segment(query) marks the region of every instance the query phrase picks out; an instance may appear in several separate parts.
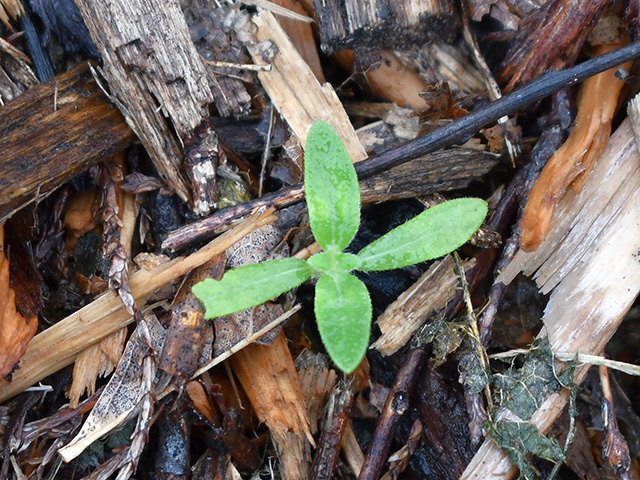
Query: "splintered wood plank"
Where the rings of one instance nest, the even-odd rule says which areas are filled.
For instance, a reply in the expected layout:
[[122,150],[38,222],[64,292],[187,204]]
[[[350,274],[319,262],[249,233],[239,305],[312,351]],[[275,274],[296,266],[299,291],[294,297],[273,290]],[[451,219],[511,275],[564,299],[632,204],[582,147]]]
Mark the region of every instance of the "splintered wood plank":
[[310,444],[315,445],[311,432],[303,395],[300,386],[296,369],[288,347],[287,339],[282,331],[271,345],[251,344],[230,358],[230,362],[260,421],[265,423],[273,436],[282,464],[282,478],[301,480],[308,478],[310,458]]
[[199,125],[207,114],[206,106],[213,101],[213,95],[207,81],[207,71],[190,37],[189,30],[177,0],[78,0],[77,3],[89,31],[101,54],[104,66],[101,70],[115,101],[132,129],[136,132],[162,177],[185,202],[190,198],[181,169],[181,141]]
[[[132,317],[124,310],[122,302],[113,291],[109,291],[92,302],[33,338],[19,364],[19,368],[12,376],[12,382],[4,380],[0,381],[0,403],[62,368],[74,362],[78,353],[133,321]],[[152,292],[203,264],[214,256],[223,252],[250,232],[259,227],[274,221],[273,210],[269,210],[259,216],[251,217],[187,257],[180,257],[150,270],[140,270],[130,275],[130,286],[135,299],[140,306]]]
[[[558,205],[547,238],[535,252],[526,253],[520,250],[497,280],[507,284],[521,271],[533,276],[542,292],[552,291],[543,319],[553,352],[599,355],[616,330],[620,322],[640,292],[640,210],[636,207],[640,201],[640,158],[630,122],[627,118],[611,137],[608,146],[596,164],[588,181],[581,193],[568,192]],[[507,479],[512,477],[517,471],[505,453],[491,440],[487,439],[464,472],[462,479]],[[567,392],[548,397],[531,420],[541,432],[548,430],[564,408],[567,400]],[[576,382],[581,383],[589,368],[582,366],[577,369]]]
[[277,109],[287,122],[302,145],[306,145],[308,131],[315,120],[320,119],[328,123],[340,136],[354,162],[365,159],[367,155],[360,143],[341,102],[330,84],[320,85],[310,68],[301,56],[272,13],[263,10],[252,18],[257,28],[257,42],[272,42],[272,47],[267,47],[268,43],[259,43],[248,48],[255,63],[268,63],[272,66],[271,71],[258,72],[258,77]]
[[0,180],[0,224],[23,206],[41,200],[61,185],[98,162],[124,149],[134,139],[133,134],[118,111],[109,101],[93,80],[86,63],[77,68],[30,89],[19,97],[0,108],[0,165],[2,169]]

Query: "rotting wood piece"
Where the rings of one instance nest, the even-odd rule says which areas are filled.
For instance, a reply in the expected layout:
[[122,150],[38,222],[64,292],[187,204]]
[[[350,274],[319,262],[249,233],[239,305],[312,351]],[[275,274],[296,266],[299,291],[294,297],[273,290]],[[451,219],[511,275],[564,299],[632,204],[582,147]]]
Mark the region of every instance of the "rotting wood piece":
[[[233,116],[238,117],[249,113],[251,105],[251,96],[248,92],[243,81],[243,72],[239,67],[250,62],[242,43],[246,35],[251,36],[250,28],[243,28],[250,22],[247,10],[240,10],[238,4],[219,6],[213,0],[191,1],[184,11],[185,17],[191,33],[191,37],[198,52],[206,64],[208,83],[214,98],[214,103],[219,115],[223,117]],[[221,64],[236,65],[234,68],[218,66]]]
[[[574,63],[583,44],[603,10],[610,2],[606,0],[551,0],[523,20],[518,28],[518,38],[501,63],[497,80],[506,85],[503,92],[507,93],[513,90],[515,86],[528,83],[550,69],[557,70]],[[534,34],[537,41],[532,44],[531,39]]]
[[[0,403],[73,362],[79,352],[133,321],[132,317],[125,311],[122,303],[112,290],[97,298],[92,302],[41,333],[33,338],[19,364],[19,368],[12,376],[12,382],[0,381]],[[150,294],[170,282],[182,276],[228,248],[245,236],[252,230],[275,220],[272,209],[246,220],[187,257],[175,259],[149,270],[138,270],[130,276],[131,291],[140,306]]]
[[107,82],[115,101],[131,127],[139,137],[163,179],[171,186],[183,201],[191,200],[182,171],[180,142],[198,126],[206,115],[206,106],[213,101],[213,95],[206,80],[207,72],[190,37],[189,30],[177,0],[78,0],[77,4],[103,59],[104,67],[100,70]]
[[224,272],[225,260],[222,255],[218,255],[193,271],[182,285],[175,299],[171,312],[171,321],[160,357],[159,364],[159,369],[169,373],[183,383],[193,375],[197,368],[205,343],[205,327],[206,323],[204,317],[205,311],[204,307],[191,292],[191,288],[197,283],[207,278],[221,279]]
[[447,0],[314,0],[315,13],[319,24],[319,30],[322,41],[322,48],[325,53],[332,53],[345,48],[359,48],[371,50],[383,48],[404,48],[414,46],[421,46],[429,41],[436,39],[446,43],[455,39],[457,18],[455,12],[454,2]]
[[61,185],[98,162],[125,148],[133,140],[133,133],[127,126],[118,110],[112,105],[94,82],[87,65],[84,64],[47,82],[30,89],[13,101],[0,108],[0,145],[2,172],[0,180],[0,222],[4,221],[16,211],[28,204],[39,201]]

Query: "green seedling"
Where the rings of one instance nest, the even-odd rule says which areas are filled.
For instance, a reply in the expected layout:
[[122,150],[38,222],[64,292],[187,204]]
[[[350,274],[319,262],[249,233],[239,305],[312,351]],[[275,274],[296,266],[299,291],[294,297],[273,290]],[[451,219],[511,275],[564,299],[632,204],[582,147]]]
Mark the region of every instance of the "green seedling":
[[367,246],[356,255],[343,252],[355,236],[360,224],[360,196],[357,175],[344,145],[333,129],[323,121],[316,121],[310,129],[305,152],[305,190],[312,232],[323,251],[306,260],[292,258],[278,259],[229,270],[220,281],[206,279],[193,287],[193,292],[206,307],[205,318],[213,318],[233,313],[258,305],[298,286],[312,277],[318,277],[315,294],[315,314],[320,335],[328,353],[337,366],[346,373],[351,373],[361,361],[368,347],[372,314],[371,300],[365,285],[353,275],[353,271],[377,271],[395,269],[444,256],[464,244],[480,226],[487,213],[487,204],[483,199],[465,198],[451,200],[430,208]]

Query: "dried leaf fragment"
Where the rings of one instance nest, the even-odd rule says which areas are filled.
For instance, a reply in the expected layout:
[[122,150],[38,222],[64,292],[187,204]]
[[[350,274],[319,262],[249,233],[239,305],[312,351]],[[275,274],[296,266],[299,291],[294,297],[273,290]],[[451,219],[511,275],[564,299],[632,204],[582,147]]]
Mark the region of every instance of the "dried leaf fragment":
[[3,377],[11,372],[24,353],[29,342],[36,333],[38,325],[37,317],[33,317],[27,320],[17,311],[15,300],[15,291],[10,287],[9,260],[4,253],[4,227],[0,225],[0,377]]

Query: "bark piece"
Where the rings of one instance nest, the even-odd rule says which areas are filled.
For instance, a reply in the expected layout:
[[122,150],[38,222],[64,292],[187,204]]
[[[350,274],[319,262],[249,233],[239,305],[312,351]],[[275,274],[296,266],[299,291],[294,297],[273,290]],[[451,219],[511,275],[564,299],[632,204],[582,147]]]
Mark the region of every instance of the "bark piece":
[[310,461],[309,443],[314,443],[310,430],[304,401],[293,360],[289,351],[286,336],[282,332],[272,345],[262,345],[252,344],[229,359],[233,370],[238,377],[260,421],[265,423],[271,432],[283,465],[283,476],[288,479],[305,480],[308,474]]
[[[132,317],[125,311],[120,300],[113,292],[109,291],[78,311],[44,331],[33,339],[21,361],[19,370],[14,374],[11,382],[0,381],[0,402],[13,396],[74,361],[78,353],[98,341],[133,321]],[[261,215],[247,220],[214,240],[201,249],[186,257],[172,260],[148,271],[140,270],[131,275],[130,284],[134,298],[141,304],[145,298],[164,285],[182,276],[228,248],[252,230],[275,220],[270,210]]]
[[296,359],[296,366],[298,370],[299,383],[304,396],[311,433],[316,434],[318,430],[318,422],[325,404],[326,400],[332,391],[337,381],[337,376],[335,370],[328,368],[328,358],[324,355],[319,353],[315,354],[308,350],[304,350],[302,354]]
[[24,353],[29,342],[36,333],[38,325],[38,317],[33,317],[27,320],[17,311],[16,304],[15,291],[10,287],[9,261],[4,252],[4,227],[0,225],[0,378],[10,373]]
[[207,72],[193,44],[182,12],[176,0],[153,1],[149,0],[79,0],[77,3],[105,65],[100,71],[107,81],[114,100],[122,112],[127,122],[139,137],[164,180],[172,187],[184,202],[191,199],[182,174],[180,141],[201,123],[207,112],[205,106],[213,101],[213,96],[206,80]]
[[[0,37],[0,105],[12,100],[22,94],[25,90],[38,84],[38,80],[29,65],[30,61],[28,57],[21,51],[5,40]],[[18,3],[21,9],[22,4]],[[3,9],[0,8],[0,15]]]
[[[539,9],[535,11],[521,22],[518,32],[518,38],[501,63],[498,79],[499,82],[505,84],[504,93],[510,92],[518,85],[525,85],[550,69],[557,70],[574,63],[581,48],[603,10],[610,2],[606,0],[551,0]],[[532,46],[531,39],[534,35],[538,40]]]
[[333,53],[341,49],[350,48],[375,50],[381,48],[396,48],[403,49],[421,45],[435,39],[448,42],[455,38],[457,18],[453,2],[441,0],[314,0],[315,14],[318,20],[323,52]]
[[205,339],[205,322],[204,318],[205,310],[203,305],[196,298],[191,291],[192,286],[205,278],[221,279],[225,262],[223,256],[217,256],[201,266],[197,268],[182,285],[171,310],[171,321],[166,340],[160,357],[159,368],[183,380],[189,379],[197,369],[199,360],[204,347]]
[[[192,39],[207,68],[207,80],[214,98],[214,103],[218,112],[221,117],[233,116],[238,117],[246,115],[249,111],[251,106],[251,97],[242,81],[241,66],[250,62],[242,43],[251,37],[249,14],[246,10],[241,10],[237,4],[222,6],[212,0],[206,0],[198,2],[192,2],[185,12]],[[221,64],[229,66],[226,69]]]
[[316,449],[311,467],[311,478],[314,480],[329,479],[333,478],[338,461],[338,457],[340,452],[341,440],[346,427],[348,424],[354,397],[354,386],[352,382],[348,381],[341,381],[335,387],[328,401],[326,412],[326,416],[318,444],[318,448]]
[[[577,192],[581,189],[595,162],[607,145],[611,130],[611,122],[615,113],[618,101],[624,82],[616,77],[617,69],[610,69],[586,80],[582,87],[580,104],[573,129],[568,139],[546,164],[539,178],[531,190],[521,223],[521,248],[526,251],[534,251],[544,239],[550,224],[557,201],[571,184]],[[600,55],[623,45],[617,42],[607,44],[596,49],[595,56]],[[631,61],[621,67],[630,69]]]
[[274,16],[270,12],[261,11],[252,19],[258,28],[256,36],[259,43],[248,48],[256,63],[268,63],[272,65],[271,71],[257,73],[260,81],[279,112],[288,123],[302,145],[306,145],[307,134],[314,121],[318,119],[326,121],[340,136],[354,162],[362,160],[367,156],[359,142],[348,117],[338,97],[330,84],[320,85],[308,65],[300,55]]
[[[625,120],[610,139],[607,147],[599,159],[588,182],[580,193],[568,192],[559,204],[546,239],[535,252],[527,253],[520,250],[498,280],[507,283],[521,270],[530,275],[537,271],[535,278],[540,290],[546,293],[553,290],[543,318],[553,351],[572,355],[576,352],[588,354],[600,354],[640,291],[640,262],[638,262],[640,213],[635,207],[640,199],[640,157],[629,121]],[[492,440],[486,440],[463,474],[462,479],[509,479],[517,472],[506,455]],[[540,409],[530,419],[540,431],[547,431],[562,411],[567,401],[567,392],[560,392],[542,401]],[[575,382],[583,381],[588,368],[578,367]]]
[[3,176],[0,180],[0,223],[24,206],[39,201],[65,182],[87,169],[102,159],[124,149],[133,140],[133,134],[124,122],[121,114],[110,103],[94,82],[87,65],[84,64],[47,82],[30,89],[18,98],[0,108],[0,146]]
[[219,147],[219,141],[217,132],[209,120],[205,119],[199,126],[195,128],[194,132],[186,137],[184,149],[185,154],[184,163],[185,169],[193,199],[193,212],[198,215],[205,215],[218,205],[218,190],[216,180],[217,165],[225,160],[225,156]]

